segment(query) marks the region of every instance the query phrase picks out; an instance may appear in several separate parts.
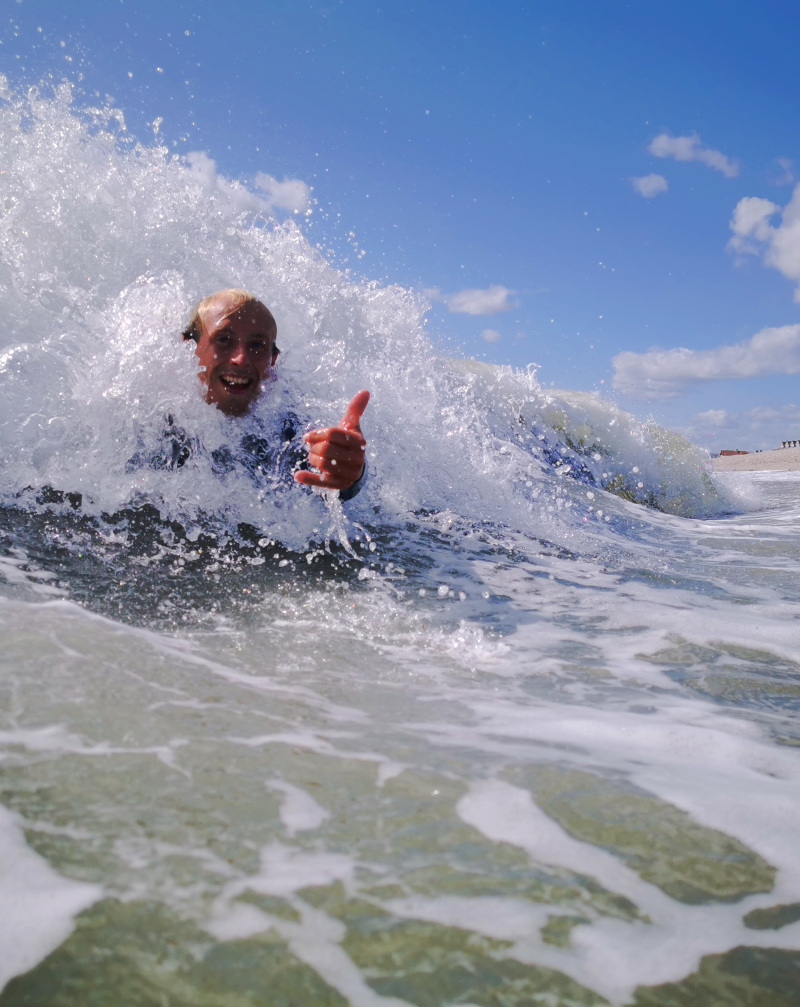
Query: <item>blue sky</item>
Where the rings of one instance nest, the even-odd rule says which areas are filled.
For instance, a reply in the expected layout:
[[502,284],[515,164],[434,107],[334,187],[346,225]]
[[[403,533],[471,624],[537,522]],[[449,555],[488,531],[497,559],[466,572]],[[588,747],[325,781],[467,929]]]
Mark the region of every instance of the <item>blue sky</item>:
[[771,447],[800,435],[800,140],[797,128],[800,86],[795,43],[800,34],[800,7],[794,2],[564,0],[518,3],[268,0],[224,4],[175,0],[14,0],[0,20],[0,69],[15,87],[53,75],[78,84],[77,101],[108,95],[124,110],[129,128],[146,141],[160,117],[160,136],[180,153],[204,152],[220,173],[266,191],[277,207],[301,206],[310,185],[314,211],[303,226],[343,264],[369,277],[430,291],[429,331],[442,350],[520,367],[537,362],[543,385],[601,391],[643,418],[650,416],[711,449]]

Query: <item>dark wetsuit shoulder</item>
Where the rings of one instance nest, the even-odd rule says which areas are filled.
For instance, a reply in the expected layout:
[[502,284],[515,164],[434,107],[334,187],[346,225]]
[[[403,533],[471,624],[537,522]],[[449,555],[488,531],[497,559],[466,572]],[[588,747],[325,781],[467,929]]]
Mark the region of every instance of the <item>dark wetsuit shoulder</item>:
[[[294,484],[293,473],[298,470],[308,469],[307,454],[301,438],[302,423],[294,413],[287,411],[272,428],[246,430],[238,443],[222,445],[209,452],[212,470],[218,477],[225,477],[238,469],[246,471],[255,483]],[[158,445],[149,450],[140,450],[129,461],[126,467],[129,472],[144,467],[175,470],[181,468],[202,450],[200,443],[175,422],[169,415]],[[361,478],[346,490],[339,492],[340,500],[351,500],[363,488],[366,472],[366,466]]]

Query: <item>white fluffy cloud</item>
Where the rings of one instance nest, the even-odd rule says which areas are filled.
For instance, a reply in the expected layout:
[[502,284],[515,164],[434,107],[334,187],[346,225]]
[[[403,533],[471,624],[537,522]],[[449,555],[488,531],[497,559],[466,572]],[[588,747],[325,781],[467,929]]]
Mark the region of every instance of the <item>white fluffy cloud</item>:
[[[758,197],[745,197],[736,205],[730,224],[733,235],[728,244],[730,250],[746,254],[753,254],[762,258],[765,264],[772,267],[797,284],[794,297],[796,302],[800,303],[800,185],[798,183],[788,204],[783,208],[769,200]],[[780,213],[780,222],[774,225],[771,219]]]
[[239,211],[269,212],[269,206],[265,200],[251,192],[239,182],[230,180],[217,173],[215,161],[202,151],[195,151],[187,154],[186,158],[189,164],[189,170],[194,177],[201,182],[207,190],[219,192],[228,198]]
[[294,213],[304,213],[310,208],[311,190],[306,183],[298,179],[285,179],[281,182],[269,174],[259,172],[255,177],[255,186],[260,190],[265,193],[271,208],[278,208]]
[[254,181],[255,185],[265,195],[260,195],[252,192],[240,182],[230,180],[216,171],[216,162],[204,152],[196,151],[187,154],[186,158],[191,174],[201,182],[206,189],[217,191],[230,199],[236,208],[243,211],[251,211],[271,215],[277,209],[296,213],[307,212],[310,205],[310,188],[300,180],[287,179],[280,182],[272,176],[264,173],[258,173]]
[[501,335],[499,331],[494,329],[487,329],[483,330],[481,334],[482,338],[487,342],[492,343],[497,342],[501,339]]
[[778,406],[761,406],[741,412],[731,412],[724,410],[708,410],[691,417],[686,425],[676,429],[690,440],[715,451],[725,448],[733,449],[740,448],[746,450],[779,448],[783,440],[800,438],[800,407],[794,404],[786,404]]
[[450,312],[474,315],[491,315],[512,310],[516,305],[513,298],[515,292],[501,285],[493,285],[486,289],[466,289],[450,294],[443,294],[438,290],[429,290],[425,292],[433,299],[443,301]]
[[651,154],[661,158],[670,158],[683,162],[697,161],[722,172],[726,177],[735,177],[739,172],[738,164],[719,151],[705,146],[701,143],[700,137],[696,134],[675,137],[663,132],[650,143],[648,150]]
[[645,176],[633,177],[630,180],[636,192],[647,198],[651,198],[668,190],[668,183],[665,177],[659,174],[652,173]]
[[694,419],[704,426],[719,427],[724,427],[728,422],[731,414],[724,410],[707,410],[696,415]]
[[667,350],[654,349],[645,353],[623,352],[613,358],[614,373],[612,383],[616,389],[631,396],[650,398],[670,398],[679,395],[695,384],[710,381],[750,378],[770,374],[800,374],[800,324],[763,329],[751,338],[736,344],[701,351],[682,348]]

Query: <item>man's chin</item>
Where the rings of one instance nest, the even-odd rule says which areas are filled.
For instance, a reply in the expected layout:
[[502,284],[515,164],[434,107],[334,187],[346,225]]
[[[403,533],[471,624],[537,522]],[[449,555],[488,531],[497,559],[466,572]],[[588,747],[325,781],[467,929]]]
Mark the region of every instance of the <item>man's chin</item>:
[[248,388],[241,392],[233,392],[226,389],[215,389],[214,393],[206,397],[206,401],[213,405],[227,415],[238,416],[246,414],[259,395],[259,389],[257,385],[255,388]]

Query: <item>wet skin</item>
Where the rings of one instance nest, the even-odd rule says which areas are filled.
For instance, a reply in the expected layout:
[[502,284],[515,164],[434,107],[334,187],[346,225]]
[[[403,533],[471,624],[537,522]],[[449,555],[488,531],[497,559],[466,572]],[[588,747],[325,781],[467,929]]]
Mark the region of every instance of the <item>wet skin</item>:
[[205,400],[230,416],[243,416],[259,396],[262,382],[268,376],[277,359],[275,344],[277,328],[273,317],[266,307],[259,303],[250,303],[235,309],[224,298],[211,306],[203,320],[202,334],[197,344],[196,353],[201,364],[200,379],[206,386]]
[[366,442],[360,428],[360,419],[369,401],[370,393],[363,389],[352,398],[338,426],[311,431],[302,438],[309,447],[308,461],[320,472],[301,471],[294,474],[295,480],[301,484],[336,490],[346,490],[362,476],[364,470]]
[[[250,303],[238,308],[222,296],[208,307],[202,320],[202,332],[195,351],[201,365],[199,376],[206,388],[205,399],[229,416],[241,416],[247,413],[260,394],[262,382],[269,377],[279,355],[275,343],[277,327],[270,311],[260,302]],[[309,449],[308,461],[317,471],[301,471],[294,474],[295,481],[304,485],[331,490],[347,490],[358,480],[364,472],[366,442],[360,428],[360,419],[370,398],[369,391],[360,391],[354,396],[337,426],[311,431],[303,438]]]

